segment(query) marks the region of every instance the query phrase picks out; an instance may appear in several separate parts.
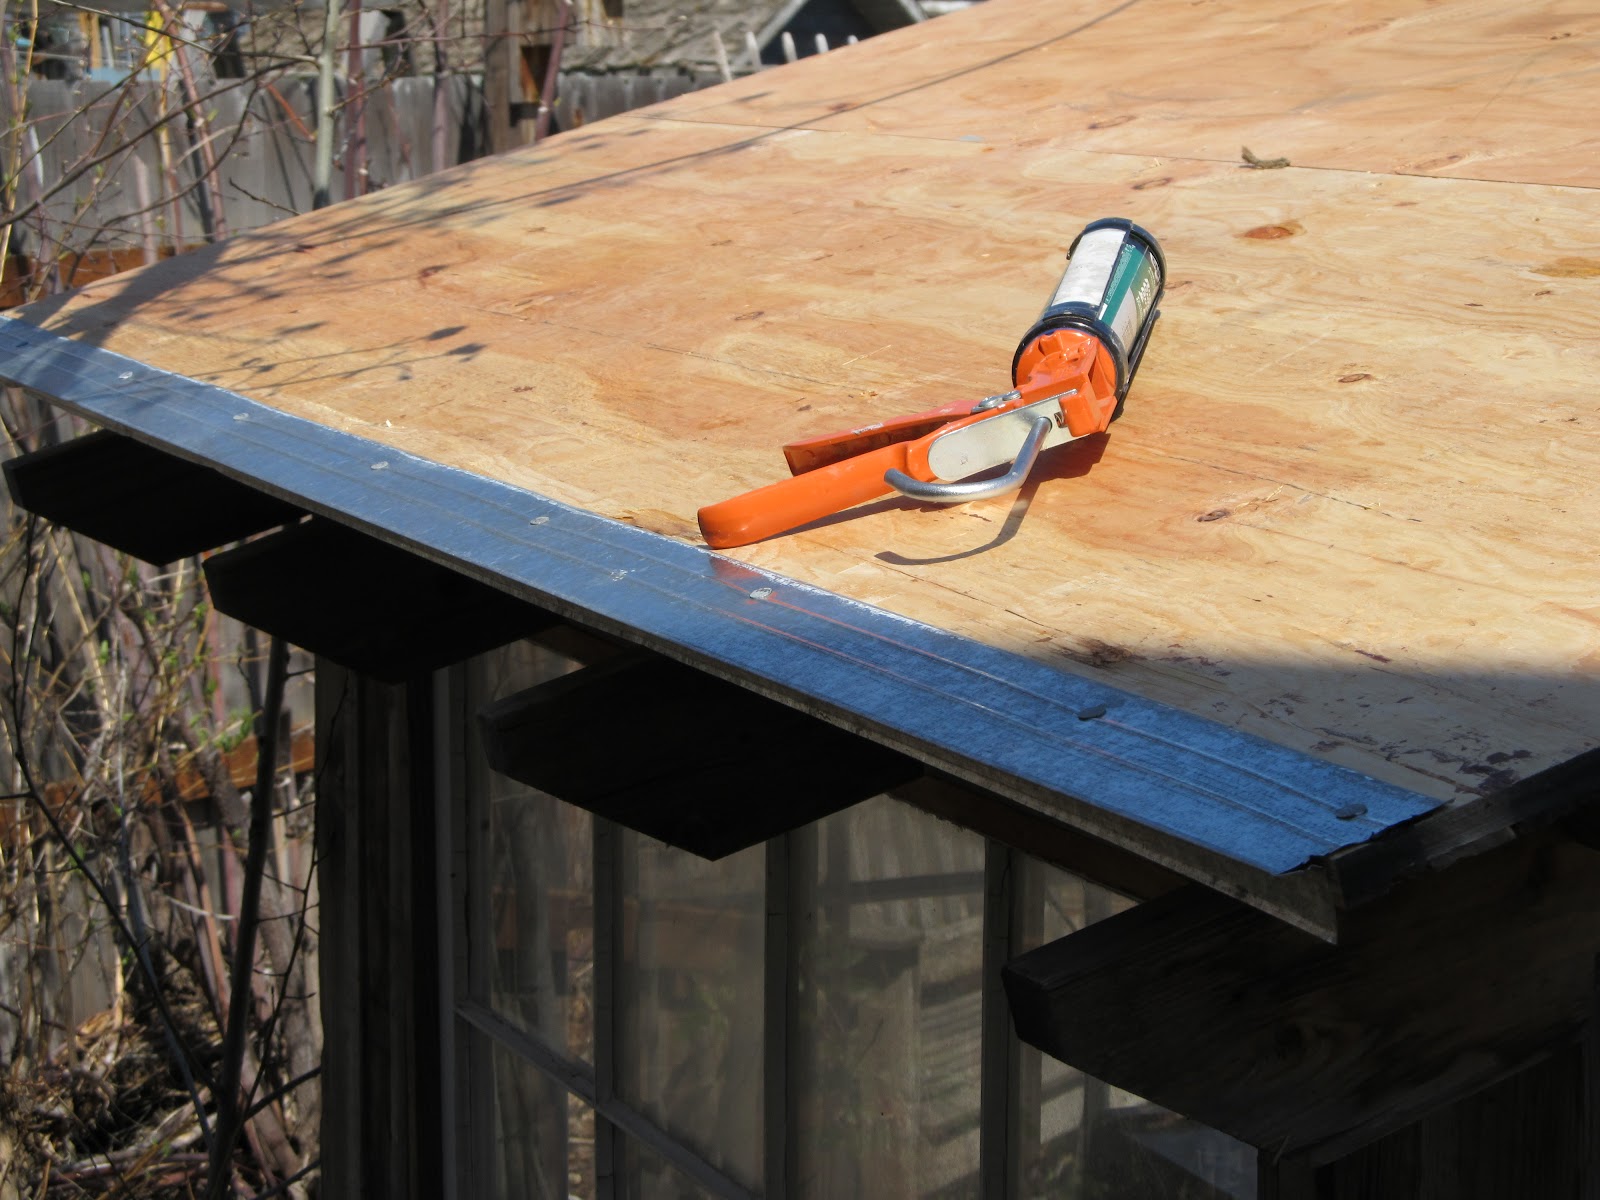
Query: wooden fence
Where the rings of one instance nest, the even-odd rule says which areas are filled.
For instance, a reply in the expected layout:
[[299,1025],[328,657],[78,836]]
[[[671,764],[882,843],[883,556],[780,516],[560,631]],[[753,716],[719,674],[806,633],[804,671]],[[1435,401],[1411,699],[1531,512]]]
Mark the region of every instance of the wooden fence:
[[[19,179],[19,210],[43,198],[42,210],[21,222],[14,251],[31,255],[54,245],[95,250],[131,249],[156,254],[203,242],[212,220],[195,183],[201,160],[195,149],[205,133],[182,113],[175,89],[158,81],[125,84],[33,80],[28,89],[28,125],[22,150],[28,161]],[[229,231],[253,228],[312,207],[316,79],[307,75],[287,75],[259,88],[236,80],[214,80],[202,104],[221,179],[223,225]],[[419,178],[433,170],[436,99],[433,77],[407,77],[385,83],[367,94],[364,110],[368,189]],[[482,153],[482,90],[476,78],[459,76],[445,78],[439,111],[444,127],[445,166]],[[344,172],[335,166],[332,198],[345,195]],[[336,130],[336,155],[349,141],[342,124]],[[10,122],[9,105],[0,97],[0,115]]]
[[[8,263],[8,274],[67,252],[60,285],[68,286],[199,244],[218,223],[195,184],[201,161],[195,147],[206,134],[184,116],[174,87],[155,81],[118,85],[94,81],[33,80],[28,89],[29,126],[24,138],[19,209],[43,199],[41,208],[17,224],[11,253],[29,261]],[[286,75],[260,88],[234,80],[215,80],[202,106],[219,164],[222,198],[221,227],[231,232],[255,228],[312,207],[316,79],[309,75]],[[486,152],[486,127],[481,76],[459,75],[445,78],[440,98],[432,76],[401,77],[380,84],[366,94],[364,107],[365,187],[369,191],[420,178],[440,166],[467,161]],[[570,73],[561,77],[554,127],[570,128],[719,82],[718,74],[661,71],[606,74]],[[347,176],[340,163],[351,141],[342,119],[337,126],[332,199],[345,198]],[[10,122],[9,104],[0,95],[0,116]],[[436,145],[442,145],[444,162],[434,163]]]

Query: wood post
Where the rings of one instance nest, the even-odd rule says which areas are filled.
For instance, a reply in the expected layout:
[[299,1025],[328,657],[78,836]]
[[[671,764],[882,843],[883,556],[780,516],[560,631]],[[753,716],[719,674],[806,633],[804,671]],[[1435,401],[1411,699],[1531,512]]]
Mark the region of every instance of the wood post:
[[1316,1171],[1303,1156],[1294,1156],[1287,1159],[1274,1158],[1264,1151],[1259,1154],[1257,1200],[1318,1200]]
[[1589,1140],[1581,1097],[1587,1078],[1581,1039],[1572,1039],[1532,1066],[1488,1088],[1446,1106],[1415,1123],[1311,1172],[1304,1158],[1275,1164],[1263,1153],[1261,1198],[1324,1200],[1501,1200],[1511,1197],[1545,1200],[1578,1200],[1594,1187],[1594,1174],[1586,1169],[1584,1147]]
[[417,1200],[442,1194],[444,1173],[440,1145],[442,1077],[439,1047],[438,947],[432,756],[431,688],[426,676],[400,686],[383,686],[319,658],[316,675],[317,740],[322,754],[318,785],[318,835],[324,1062],[323,1185],[331,1195]]
[[533,143],[536,136],[540,106],[553,79],[550,69],[561,40],[560,34],[569,18],[569,10],[563,0],[486,0],[485,30],[488,41],[484,82],[491,153],[501,153]]

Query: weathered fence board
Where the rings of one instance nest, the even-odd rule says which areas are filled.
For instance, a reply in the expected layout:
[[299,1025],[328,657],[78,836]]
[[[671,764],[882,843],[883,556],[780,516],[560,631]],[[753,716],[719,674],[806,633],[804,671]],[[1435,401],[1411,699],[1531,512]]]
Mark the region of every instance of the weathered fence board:
[[[35,160],[22,174],[19,208],[45,196],[42,212],[19,222],[12,251],[33,257],[57,247],[71,251],[147,250],[152,255],[205,241],[212,222],[195,182],[202,167],[196,148],[204,134],[182,112],[182,98],[174,83],[33,80],[27,88],[31,133],[25,135],[24,155]],[[264,85],[232,80],[202,81],[202,111],[219,158],[223,227],[233,232],[262,226],[312,207],[316,78],[289,74]],[[482,80],[475,74],[447,77],[441,112],[433,76],[402,77],[377,85],[365,96],[363,134],[368,190],[382,189],[476,157],[486,151]],[[554,110],[554,128],[567,129],[712,85],[718,76],[684,71],[562,74]],[[341,105],[336,134],[333,200],[345,199],[344,157],[353,143]],[[434,163],[436,113],[444,120],[448,162]],[[0,95],[0,115],[11,118],[9,99]]]
[[[181,99],[171,85],[140,81],[129,84],[35,80],[28,87],[30,125],[23,152],[36,160],[22,172],[19,210],[44,197],[42,212],[20,221],[13,250],[30,256],[56,245],[72,249],[184,247],[206,240],[206,220],[195,183],[201,162],[195,148],[202,133],[181,114]],[[316,79],[295,74],[258,88],[223,79],[201,104],[218,157],[225,228],[231,231],[255,228],[312,207]],[[368,187],[378,188],[418,178],[433,171],[435,92],[433,77],[408,77],[389,81],[369,93],[364,107]],[[475,76],[451,76],[444,83],[449,166],[482,152],[482,90]],[[349,134],[342,116],[336,127],[336,161],[349,147]],[[332,198],[344,199],[344,171],[334,170]],[[10,120],[9,102],[0,96],[0,115]]]

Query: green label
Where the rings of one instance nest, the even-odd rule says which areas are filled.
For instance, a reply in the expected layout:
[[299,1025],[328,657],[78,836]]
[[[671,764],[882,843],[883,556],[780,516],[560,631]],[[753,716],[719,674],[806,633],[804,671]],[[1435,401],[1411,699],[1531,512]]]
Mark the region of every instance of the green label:
[[1130,349],[1148,315],[1158,293],[1160,281],[1159,270],[1152,256],[1140,245],[1130,240],[1123,245],[1100,309],[1100,317],[1114,331],[1125,348]]

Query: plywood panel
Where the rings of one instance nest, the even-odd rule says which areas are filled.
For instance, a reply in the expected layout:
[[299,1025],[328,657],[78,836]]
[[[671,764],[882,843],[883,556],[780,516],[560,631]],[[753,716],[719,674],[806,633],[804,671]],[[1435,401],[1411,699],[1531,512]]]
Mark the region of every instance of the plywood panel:
[[[1392,173],[1363,137],[1449,87],[1393,88],[1394,57],[1332,50],[1316,37],[1365,5],[1296,6],[1272,28],[1297,31],[1256,67],[1257,91],[1318,92],[1327,168],[1245,171],[1209,144],[1244,68],[1196,66],[1241,18],[1232,9],[1151,1],[1118,7],[992,0],[978,9],[734,85],[553,139],[540,148],[377,194],[28,310],[31,320],[336,427],[692,542],[696,507],[778,477],[782,442],[1005,387],[1012,348],[1051,290],[1072,235],[1094,216],[1131,215],[1163,239],[1173,271],[1167,301],[1125,416],[1107,437],[1054,453],[1019,497],[934,511],[898,499],[735,554],[740,559],[1138,691],[1447,800],[1466,801],[1600,744],[1600,631],[1591,532],[1600,522],[1600,220],[1586,188]],[[1424,77],[1485,82],[1522,30],[1582,23],[1554,2],[1495,19],[1488,4],[1438,6]],[[1476,123],[1484,162],[1511,163],[1570,134],[1546,110],[1600,101],[1590,36],[1552,42],[1574,73],[1517,109],[1515,79],[1491,108],[1512,124]],[[1020,95],[1039,110],[1120,104],[1160,147],[1086,146],[1085,124],[1034,122]],[[1119,24],[1137,22],[1154,96],[1132,95],[1110,49]],[[825,110],[834,116],[790,129],[753,126]],[[935,117],[979,133],[929,136]],[[1412,158],[1432,136],[1405,122]],[[1401,38],[1393,22],[1352,42]],[[1263,136],[1258,153],[1303,153]]]
[[898,35],[892,58],[873,52],[873,69],[862,70],[848,53],[803,62],[804,86],[779,91],[755,75],[725,89],[685,96],[662,111],[674,117],[779,126],[794,125],[1030,144],[1046,139],[1087,150],[1240,163],[1243,145],[1263,158],[1287,157],[1297,166],[1593,186],[1600,185],[1600,135],[1591,113],[1600,76],[1600,10],[1583,0],[1507,5],[1496,0],[1368,0],[1339,4],[1308,0],[1263,5],[1245,0],[1133,0],[1115,5],[1079,2],[1042,7],[1034,0],[987,0],[986,4]]

